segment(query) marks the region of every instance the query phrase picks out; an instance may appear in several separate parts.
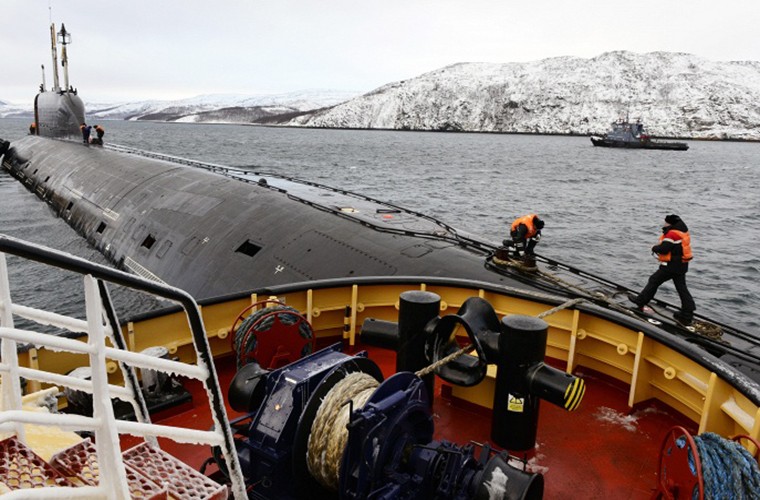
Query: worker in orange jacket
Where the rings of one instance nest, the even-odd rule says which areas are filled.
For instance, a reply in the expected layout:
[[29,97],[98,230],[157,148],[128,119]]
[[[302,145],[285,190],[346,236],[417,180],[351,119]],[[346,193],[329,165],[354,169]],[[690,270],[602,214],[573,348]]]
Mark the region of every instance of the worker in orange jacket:
[[678,215],[672,214],[665,217],[665,223],[658,244],[652,247],[652,251],[657,257],[660,262],[659,268],[650,277],[646,286],[637,296],[630,299],[641,311],[647,303],[653,299],[659,286],[669,280],[673,281],[681,301],[681,309],[673,315],[676,320],[687,325],[693,321],[693,314],[695,310],[695,303],[687,287],[685,279],[689,264],[693,257],[688,227]]
[[504,241],[505,246],[509,246],[513,249],[515,257],[528,257],[534,255],[534,248],[540,239],[542,230],[544,226],[544,221],[539,218],[537,214],[528,214],[514,220],[511,226],[510,231],[511,242]]

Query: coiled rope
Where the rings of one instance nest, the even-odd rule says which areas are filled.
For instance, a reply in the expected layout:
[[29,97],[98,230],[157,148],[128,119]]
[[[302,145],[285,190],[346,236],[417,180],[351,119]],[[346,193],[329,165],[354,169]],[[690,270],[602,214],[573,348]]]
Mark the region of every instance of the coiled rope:
[[[361,371],[349,374],[335,385],[324,398],[313,421],[307,445],[307,464],[309,472],[320,484],[333,491],[338,489],[339,472],[340,462],[348,437],[347,427],[350,417],[350,406],[362,409],[379,384],[375,378]],[[353,405],[347,405],[350,400]]]
[[[703,477],[704,497],[713,500],[757,500],[760,496],[760,470],[758,463],[748,450],[738,443],[724,438],[717,434],[707,432],[693,438],[697,446]],[[696,468],[691,450],[689,450],[688,458],[690,471],[696,476]],[[682,436],[676,441],[680,446],[684,446],[686,439]]]

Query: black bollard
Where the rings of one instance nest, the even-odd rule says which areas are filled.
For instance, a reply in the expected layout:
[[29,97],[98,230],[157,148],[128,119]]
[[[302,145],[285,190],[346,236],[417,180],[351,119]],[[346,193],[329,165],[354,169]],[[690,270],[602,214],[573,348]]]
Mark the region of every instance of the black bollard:
[[[431,319],[437,318],[440,311],[440,305],[441,297],[434,293],[423,291],[407,291],[400,294],[399,305],[398,340],[396,367],[397,372],[404,371],[415,372],[427,366],[428,362],[425,355],[425,346],[426,338],[425,327]],[[434,373],[422,377],[428,392],[431,405],[434,397]]]
[[577,408],[585,392],[585,386],[583,380],[544,364],[548,327],[546,322],[538,318],[527,316],[513,315],[502,318],[502,332],[499,338],[499,350],[493,410],[493,418],[491,436],[495,443],[508,450],[521,451],[531,450],[535,447],[540,400],[545,399],[571,412]]
[[548,326],[546,322],[535,317],[515,315],[502,318],[502,333],[499,338],[499,351],[494,399],[492,429],[491,436],[495,443],[508,450],[528,450],[534,448],[536,435],[540,399],[530,395],[526,373],[532,366],[543,362],[545,354]]

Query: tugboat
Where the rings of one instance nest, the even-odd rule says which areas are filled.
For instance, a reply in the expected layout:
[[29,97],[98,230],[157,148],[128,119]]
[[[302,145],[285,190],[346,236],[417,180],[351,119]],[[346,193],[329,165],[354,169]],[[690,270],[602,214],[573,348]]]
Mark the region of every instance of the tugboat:
[[[2,402],[0,409],[0,493],[3,499],[56,498],[258,500],[345,499],[538,500],[542,498],[756,498],[760,476],[757,462],[760,434],[760,386],[726,362],[669,333],[662,322],[635,317],[586,299],[449,278],[371,277],[326,280],[260,289],[197,303],[182,290],[0,234],[0,318]],[[77,273],[84,279],[86,320],[12,302],[7,262],[16,264],[19,258]],[[146,314],[117,314],[108,288],[115,285],[153,294],[181,305]],[[158,387],[183,386],[192,398],[173,408],[152,408]],[[134,409],[132,417],[118,417],[116,398]],[[63,336],[44,332],[50,325],[63,330]]]
[[667,142],[653,141],[648,134],[644,133],[644,126],[639,119],[634,123],[629,122],[627,117],[612,123],[612,129],[601,138],[593,136],[590,138],[593,145],[601,147],[626,148],[673,150],[687,151],[689,146],[685,143],[679,142]]

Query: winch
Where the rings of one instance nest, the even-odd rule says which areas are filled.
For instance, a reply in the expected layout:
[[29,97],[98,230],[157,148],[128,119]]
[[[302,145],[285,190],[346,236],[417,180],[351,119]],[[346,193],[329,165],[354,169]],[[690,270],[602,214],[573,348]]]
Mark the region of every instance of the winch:
[[[251,498],[270,499],[340,498],[345,499],[538,499],[543,497],[543,476],[513,466],[505,452],[498,453],[488,445],[460,444],[435,439],[430,390],[426,378],[403,368],[385,381],[378,366],[363,352],[352,355],[343,353],[340,342],[271,372],[252,361],[242,367],[231,384],[229,398],[232,408],[249,414],[231,423],[237,430],[236,446]],[[451,383],[472,385],[483,379],[488,358],[498,352],[503,329],[491,307],[484,301],[466,302],[456,315],[437,317],[439,298],[434,294],[414,291],[401,294],[397,329],[390,322],[365,322],[361,341],[380,342],[404,353],[396,358],[402,363],[426,364],[440,358],[451,349],[453,325],[463,323],[475,345],[476,356],[462,356],[450,363],[433,366],[437,373]],[[560,372],[560,378],[541,363],[529,362],[531,377],[545,382],[531,385],[525,397],[543,387],[553,395],[556,386],[578,384],[578,379]]]

